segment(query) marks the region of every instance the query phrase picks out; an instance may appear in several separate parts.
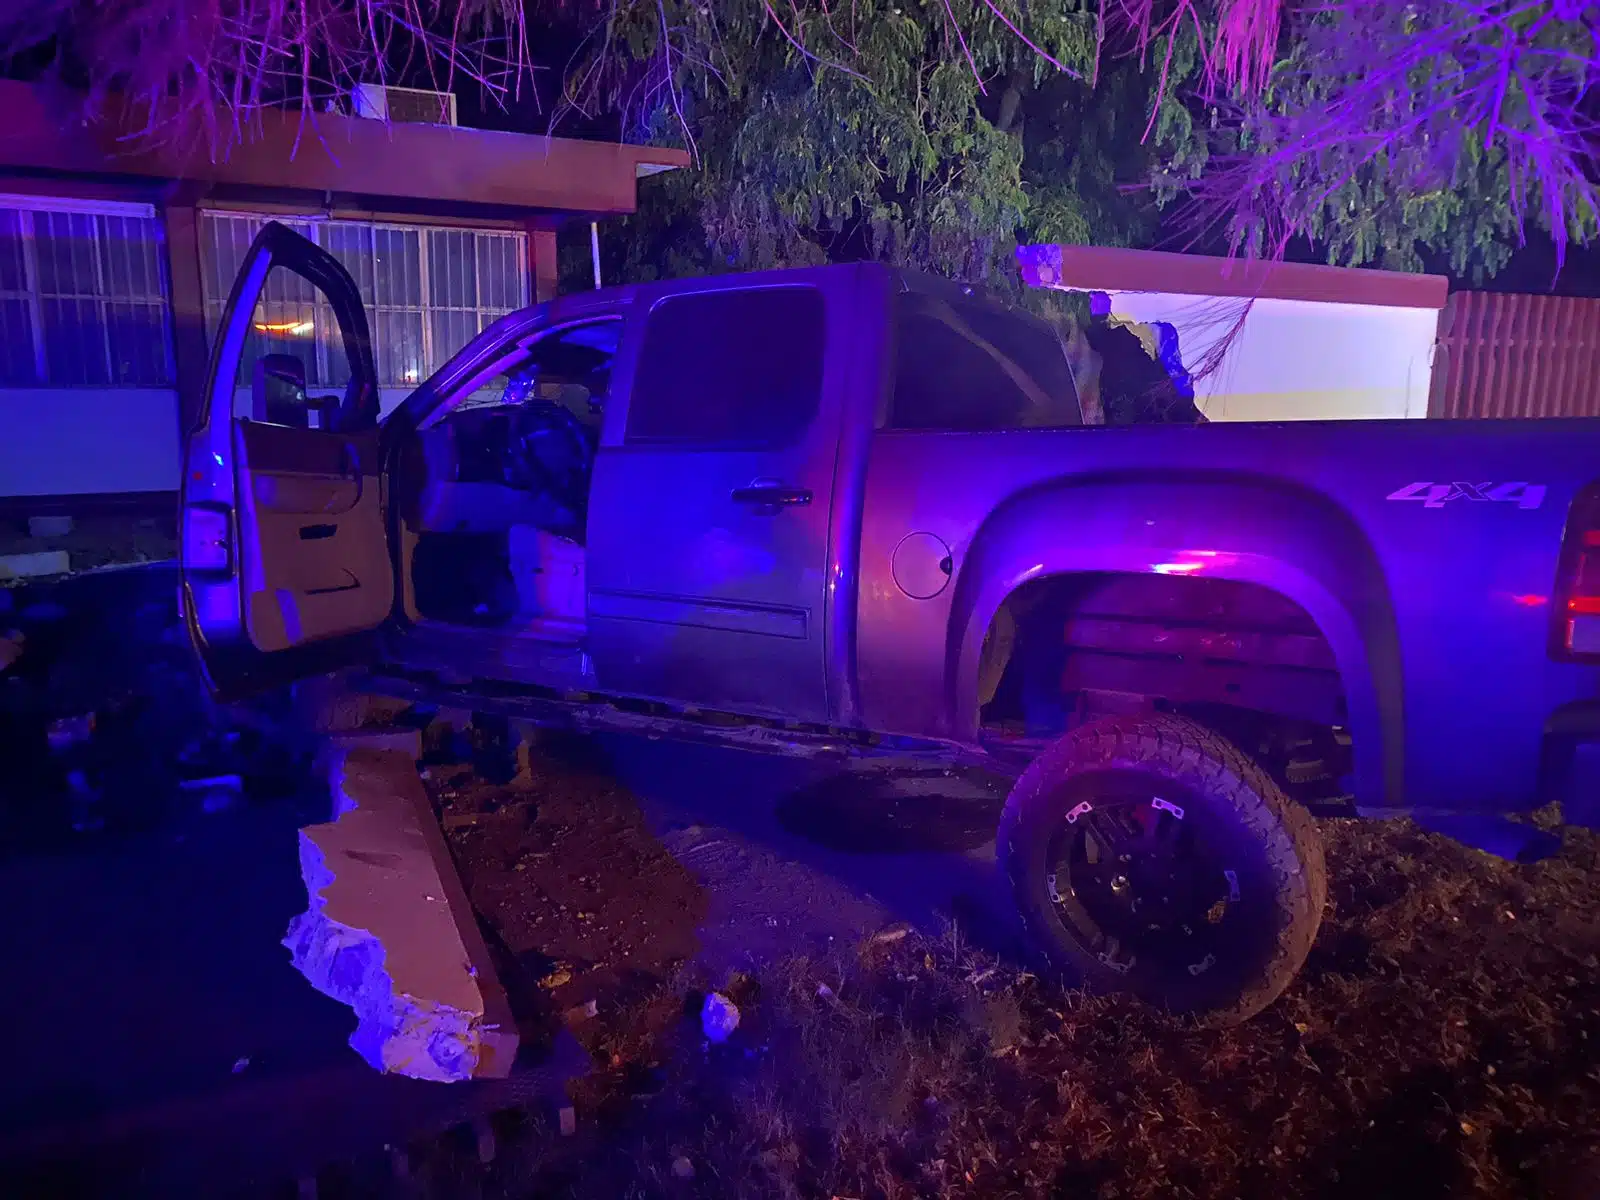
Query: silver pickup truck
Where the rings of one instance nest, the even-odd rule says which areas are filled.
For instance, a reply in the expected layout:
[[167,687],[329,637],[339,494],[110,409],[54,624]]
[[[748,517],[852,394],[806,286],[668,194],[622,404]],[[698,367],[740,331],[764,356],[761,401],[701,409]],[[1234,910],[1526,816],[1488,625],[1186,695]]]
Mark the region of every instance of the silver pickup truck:
[[1569,818],[1594,820],[1600,697],[1600,424],[1584,422],[1380,423],[1084,427],[1061,343],[1049,327],[962,286],[868,264],[654,284],[572,296],[497,320],[384,416],[360,289],[336,259],[281,226],[268,225],[249,252],[218,334],[207,402],[186,448],[182,522],[183,611],[212,687],[224,698],[350,667],[376,688],[588,729],[638,729],[792,753],[987,765],[1019,775],[1000,823],[999,855],[1042,956],[1076,978],[1220,1021],[1244,1019],[1279,995],[1305,959],[1322,915],[1327,880],[1314,813],[1410,814],[1518,858],[1539,853],[1541,834],[1505,816],[1564,798]]

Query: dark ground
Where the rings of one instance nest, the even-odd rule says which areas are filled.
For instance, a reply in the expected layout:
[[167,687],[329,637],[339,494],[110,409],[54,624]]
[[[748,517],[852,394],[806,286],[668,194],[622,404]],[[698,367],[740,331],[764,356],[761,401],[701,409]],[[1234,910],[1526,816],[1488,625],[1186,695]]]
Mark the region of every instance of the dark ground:
[[[632,739],[543,740],[518,774],[437,741],[428,783],[534,1053],[509,1086],[445,1088],[371,1074],[344,1044],[353,1019],[295,975],[277,939],[304,901],[293,852],[296,826],[321,815],[319,794],[245,787],[238,803],[212,813],[152,788],[161,739],[216,718],[184,704],[175,661],[154,681],[117,657],[143,637],[144,603],[126,609],[132,624],[74,625],[69,604],[29,616],[28,678],[11,681],[67,708],[84,702],[84,658],[122,679],[99,783],[118,801],[100,832],[72,832],[48,771],[5,776],[0,875],[7,1083],[0,1090],[0,1196],[231,1194],[220,1178],[255,1179],[272,1196],[316,1172],[323,1196],[583,1196],[1400,1198],[1600,1197],[1600,844],[1572,833],[1562,857],[1527,868],[1506,864],[1401,825],[1328,824],[1331,908],[1306,973],[1279,1003],[1239,1031],[1197,1031],[1131,1004],[1065,991],[1023,970],[990,839],[1001,790],[981,777],[851,778],[774,759]],[[744,1016],[727,1045],[708,1047],[689,1013],[708,986],[728,992]],[[507,1109],[493,1119],[494,1145],[443,1131],[469,1114]],[[556,1132],[553,1096],[574,1072],[575,1134]],[[150,570],[145,594],[171,597],[170,579]],[[408,1146],[406,1186],[385,1144]],[[140,822],[133,796],[146,795],[159,820]]]
[[[1595,839],[1574,836],[1560,860],[1517,868],[1399,825],[1328,824],[1334,903],[1306,974],[1275,1007],[1240,1031],[1198,1032],[1130,1004],[1059,990],[984,947],[1006,941],[1003,898],[981,886],[986,862],[972,789],[939,801],[947,844],[869,849],[870,828],[793,831],[790,764],[653,743],[553,743],[509,784],[488,784],[458,765],[429,768],[452,846],[530,1033],[568,1027],[594,1064],[574,1086],[578,1133],[559,1137],[544,1106],[502,1130],[494,1163],[480,1166],[471,1140],[423,1135],[412,1141],[411,1186],[433,1196],[1151,1196],[1326,1197],[1593,1196],[1600,1173],[1600,890]],[[29,1031],[11,1047],[7,1123],[12,1151],[55,1120],[236,1093],[246,1116],[317,1104],[337,1071],[354,1086],[433,1087],[371,1076],[343,1046],[350,1018],[294,976],[275,940],[301,900],[288,847],[297,813],[271,807],[211,815],[184,835],[10,864],[0,886],[14,914],[5,959],[31,987],[7,990],[8,1028]],[[398,1195],[380,1142],[341,1153],[322,1176],[323,1195]],[[712,985],[733,995],[745,1019],[728,1045],[708,1048],[686,1011]],[[878,835],[893,843],[904,802],[882,804]],[[902,917],[921,927],[897,938]]]
[[[1060,990],[983,947],[1006,944],[1007,926],[994,894],[960,886],[960,863],[981,861],[944,846],[945,869],[917,906],[864,901],[869,891],[899,896],[893,876],[920,852],[883,853],[794,846],[780,819],[787,809],[710,783],[699,806],[627,797],[609,776],[547,760],[515,789],[478,789],[538,810],[553,831],[600,814],[621,836],[600,848],[587,890],[561,892],[583,863],[511,855],[535,881],[526,891],[487,885],[506,869],[481,825],[454,843],[484,920],[495,929],[522,929],[521,951],[579,964],[563,986],[562,1005],[596,998],[599,1017],[574,1024],[598,1064],[579,1092],[586,1125],[576,1143],[533,1137],[487,1175],[471,1171],[472,1186],[507,1195],[1246,1197],[1382,1197],[1541,1196],[1587,1200],[1600,1194],[1600,851],[1593,835],[1571,833],[1563,856],[1528,868],[1504,863],[1402,824],[1326,823],[1333,900],[1304,976],[1272,1010],[1238,1031],[1201,1031],[1128,1003]],[[839,917],[838,885],[866,903],[853,933],[805,937],[793,903],[772,903],[766,920],[727,919],[746,891],[736,873],[707,876],[691,849],[717,840],[758,853],[763,835],[791,865],[785,895],[805,878],[815,933]],[[636,812],[695,821],[695,841],[677,856],[708,884],[710,919],[700,925],[713,961],[673,969],[694,911],[678,860],[663,855]],[[743,1005],[746,1023],[728,1047],[707,1048],[683,1013],[684,997],[715,983]],[[788,952],[772,946],[730,975],[728,939],[772,920],[790,922]],[[644,982],[607,973],[583,913],[600,913],[607,946],[653,962]],[[874,947],[860,932],[895,915],[915,917],[923,930]],[[947,828],[979,825],[971,792],[934,802]],[[892,839],[897,805],[880,805],[879,836]]]

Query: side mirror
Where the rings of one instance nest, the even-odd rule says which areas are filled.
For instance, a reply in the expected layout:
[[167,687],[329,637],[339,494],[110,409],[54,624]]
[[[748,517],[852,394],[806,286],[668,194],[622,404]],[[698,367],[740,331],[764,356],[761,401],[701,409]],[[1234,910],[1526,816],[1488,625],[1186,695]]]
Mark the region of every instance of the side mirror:
[[306,393],[306,372],[304,364],[294,355],[272,353],[257,358],[253,372],[251,412],[253,419],[273,424],[302,428],[309,427],[310,403]]

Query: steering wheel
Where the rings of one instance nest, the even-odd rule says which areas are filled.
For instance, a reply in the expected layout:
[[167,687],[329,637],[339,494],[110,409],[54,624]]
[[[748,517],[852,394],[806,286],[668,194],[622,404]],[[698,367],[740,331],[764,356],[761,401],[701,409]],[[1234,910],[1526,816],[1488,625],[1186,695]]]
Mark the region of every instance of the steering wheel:
[[581,522],[586,506],[588,487],[596,451],[588,430],[565,406],[544,402],[533,402],[516,409],[510,443],[513,452],[507,465],[511,483],[534,491],[549,493],[571,511]]

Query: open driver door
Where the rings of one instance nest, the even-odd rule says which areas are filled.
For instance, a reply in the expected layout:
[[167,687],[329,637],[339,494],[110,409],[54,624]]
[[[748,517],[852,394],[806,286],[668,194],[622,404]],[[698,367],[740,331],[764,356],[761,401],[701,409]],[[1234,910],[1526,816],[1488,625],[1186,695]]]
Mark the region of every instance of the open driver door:
[[275,221],[265,226],[248,251],[217,330],[200,413],[186,446],[181,494],[181,597],[184,619],[214,694],[226,701],[305,677],[373,661],[378,632],[391,617],[396,590],[389,542],[377,379],[367,322],[358,287],[336,258]]

